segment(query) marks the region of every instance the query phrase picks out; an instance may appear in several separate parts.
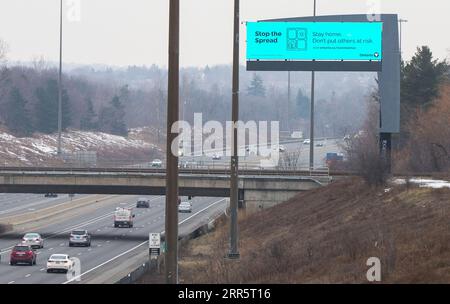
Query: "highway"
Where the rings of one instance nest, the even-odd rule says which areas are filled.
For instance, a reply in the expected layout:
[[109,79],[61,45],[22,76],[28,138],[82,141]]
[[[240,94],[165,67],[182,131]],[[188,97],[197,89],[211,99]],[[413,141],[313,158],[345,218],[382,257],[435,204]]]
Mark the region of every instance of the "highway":
[[[147,250],[146,243],[149,232],[164,232],[165,197],[151,197],[151,209],[135,209],[136,216],[133,228],[113,228],[113,212],[116,207],[135,207],[137,196],[109,196],[107,206],[96,208],[95,211],[66,218],[62,221],[45,225],[34,231],[39,233],[45,238],[45,248],[38,250],[37,266],[9,266],[9,256],[11,248],[20,241],[23,233],[10,233],[0,237],[0,249],[2,253],[0,265],[0,284],[50,284],[69,283],[65,274],[46,273],[46,261],[51,254],[59,253],[68,254],[73,257],[79,258],[81,263],[81,284],[85,275],[94,276],[109,268],[110,263],[135,250]],[[226,200],[217,198],[193,198],[193,213],[180,214],[179,218],[181,231],[202,217],[207,217],[222,211],[226,208]],[[12,212],[28,210],[30,205],[37,208],[58,203],[69,197],[65,195],[57,199],[49,199],[44,203],[42,195],[24,195],[4,195],[0,196],[6,202],[12,202],[19,199],[24,199],[24,202],[14,204],[9,203],[7,208],[0,203],[0,211],[8,211],[20,206],[24,208]],[[87,229],[92,235],[92,247],[68,247],[68,235],[72,229]]]
[[[31,212],[36,211],[52,206],[62,203],[70,201],[72,199],[67,195],[60,195],[56,198],[46,198],[40,194],[12,194],[0,193],[0,220],[5,217],[7,217],[20,214],[24,212]],[[84,197],[87,195],[77,195],[76,198]]]
[[[323,167],[327,164],[325,162],[326,154],[331,152],[338,153],[342,153],[343,139],[321,139],[315,141],[314,154],[314,166],[317,168]],[[223,156],[218,160],[213,160],[211,156],[201,155],[197,155],[195,156],[184,156],[180,157],[180,162],[183,164],[187,164],[188,167],[207,165],[214,168],[228,167],[230,163],[230,156]],[[309,168],[309,144],[303,144],[303,141],[297,141],[295,142],[287,142],[280,144],[286,148],[286,152],[280,153],[279,155],[281,159],[285,153],[292,153],[294,152],[299,153],[299,157],[297,166],[300,168]],[[261,157],[252,154],[252,151],[257,148],[252,146],[248,152],[242,147],[239,152],[240,158],[240,169],[259,169],[260,165]],[[227,155],[228,151],[217,151],[214,152],[219,155]],[[320,147],[316,146],[318,144],[324,145]]]

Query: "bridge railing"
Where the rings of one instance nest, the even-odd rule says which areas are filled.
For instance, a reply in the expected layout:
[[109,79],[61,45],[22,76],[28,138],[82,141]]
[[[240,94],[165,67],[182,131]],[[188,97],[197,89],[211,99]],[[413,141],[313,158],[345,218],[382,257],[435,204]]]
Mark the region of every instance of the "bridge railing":
[[[63,166],[40,165],[36,166],[14,166],[0,167],[0,171],[7,172],[11,172],[15,171],[22,172],[50,172],[54,173],[58,172],[81,173],[123,173],[128,174],[139,173],[166,174],[165,167],[154,167],[145,165],[121,166],[75,166],[66,164]],[[244,164],[239,169],[240,175],[261,175],[299,176],[322,177],[330,177],[330,170],[328,167],[314,168],[311,169],[302,167],[280,168],[278,167],[272,168],[249,166]],[[206,165],[195,165],[197,166],[180,167],[179,174],[224,175],[230,175],[230,170],[229,166]],[[342,172],[339,175],[346,173]]]

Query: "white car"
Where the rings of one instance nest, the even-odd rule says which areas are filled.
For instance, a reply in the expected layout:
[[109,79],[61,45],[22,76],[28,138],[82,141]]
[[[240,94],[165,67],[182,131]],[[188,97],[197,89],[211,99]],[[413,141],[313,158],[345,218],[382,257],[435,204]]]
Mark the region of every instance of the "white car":
[[181,202],[178,207],[178,212],[181,213],[192,213],[192,203],[188,202],[184,201],[186,202]]
[[304,145],[309,145],[311,142],[311,140],[309,139],[305,139],[303,142]]
[[63,272],[67,273],[68,271],[72,270],[75,264],[75,262],[69,255],[65,254],[54,254],[49,257],[49,258],[47,262],[47,273],[54,272]]
[[221,160],[221,156],[218,154],[214,154],[212,157],[213,160]]
[[285,146],[281,145],[279,145],[279,152],[285,152],[286,150]]
[[36,233],[26,233],[22,239],[22,244],[31,246],[33,248],[44,248],[44,241],[40,234]]

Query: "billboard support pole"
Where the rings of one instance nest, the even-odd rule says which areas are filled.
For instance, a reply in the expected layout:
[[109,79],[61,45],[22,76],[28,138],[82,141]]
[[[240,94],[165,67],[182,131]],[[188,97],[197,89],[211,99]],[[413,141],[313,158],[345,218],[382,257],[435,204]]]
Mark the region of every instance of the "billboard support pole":
[[392,172],[392,164],[391,160],[392,160],[391,156],[392,150],[392,134],[390,133],[380,133],[380,156],[384,163],[389,174]]

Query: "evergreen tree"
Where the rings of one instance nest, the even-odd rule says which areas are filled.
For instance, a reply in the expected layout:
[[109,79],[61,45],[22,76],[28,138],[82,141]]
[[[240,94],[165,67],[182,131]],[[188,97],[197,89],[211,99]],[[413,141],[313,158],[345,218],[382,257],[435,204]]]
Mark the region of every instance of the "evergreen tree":
[[[52,79],[48,79],[45,87],[38,88],[35,93],[37,100],[35,111],[37,120],[36,129],[43,133],[49,134],[58,131],[58,84],[56,80]],[[62,130],[66,130],[70,123],[70,117],[69,98],[66,90],[62,90]]]
[[297,111],[298,115],[302,118],[306,118],[310,117],[310,112],[311,106],[310,99],[306,96],[303,93],[301,89],[299,89],[296,99]]
[[102,108],[99,119],[100,123],[101,131],[117,135],[126,136],[128,133],[127,127],[124,120],[125,116],[125,112],[124,107],[120,100],[119,96],[115,95],[108,106]]
[[248,95],[261,97],[265,97],[266,93],[266,90],[264,86],[263,81],[261,77],[255,73],[254,72],[253,78],[247,90],[248,91]]
[[112,134],[120,135],[125,136],[128,134],[128,130],[124,120],[125,116],[125,110],[123,105],[119,97],[115,96],[112,100],[111,105],[112,103],[113,111],[114,109],[115,118],[112,125]]
[[423,46],[422,48],[418,48],[416,53],[411,60],[411,61],[406,64],[402,63],[401,92],[401,101],[410,109],[414,109],[418,107],[425,107],[438,97],[439,87],[448,69],[448,64],[444,61],[435,60],[429,47]]
[[97,114],[95,113],[93,104],[92,100],[90,97],[86,98],[86,106],[87,108],[85,113],[81,120],[80,124],[81,126],[81,130],[91,131],[93,130],[97,130],[98,126],[98,124],[96,120],[97,118]]
[[5,105],[5,111],[6,115],[5,120],[6,125],[11,132],[16,135],[21,136],[29,136],[32,132],[32,126],[29,113],[26,108],[27,101],[25,100],[20,91],[16,86],[11,91]]

